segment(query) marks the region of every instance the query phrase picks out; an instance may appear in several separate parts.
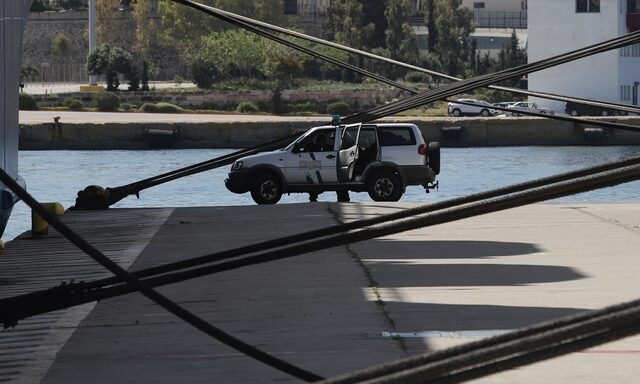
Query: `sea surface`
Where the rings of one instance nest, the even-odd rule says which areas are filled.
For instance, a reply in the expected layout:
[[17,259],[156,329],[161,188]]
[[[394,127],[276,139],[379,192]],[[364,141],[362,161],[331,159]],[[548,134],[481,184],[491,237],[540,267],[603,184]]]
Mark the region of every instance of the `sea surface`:
[[[511,147],[489,148],[446,148],[442,150],[442,169],[439,177],[440,187],[427,195],[422,187],[409,187],[401,201],[425,203],[452,198],[615,160],[640,154],[640,146],[627,147]],[[74,204],[77,192],[87,186],[93,184],[105,187],[116,187],[223,155],[235,150],[230,149],[201,150],[95,151],[21,151],[19,157],[19,172],[26,181],[28,190],[40,202],[60,202],[66,208]],[[113,207],[164,207],[250,205],[254,204],[249,194],[237,195],[226,190],[224,184],[230,165],[218,169],[191,176],[143,191],[138,199],[129,196]],[[555,201],[588,202],[607,202],[640,201],[640,181],[563,198]],[[2,239],[7,241],[28,230],[31,222],[30,210],[21,202],[16,205]],[[303,203],[308,201],[308,195],[304,194],[283,195],[282,203]],[[351,201],[370,201],[367,193],[351,193]],[[325,193],[319,196],[319,201],[335,201],[335,193]]]

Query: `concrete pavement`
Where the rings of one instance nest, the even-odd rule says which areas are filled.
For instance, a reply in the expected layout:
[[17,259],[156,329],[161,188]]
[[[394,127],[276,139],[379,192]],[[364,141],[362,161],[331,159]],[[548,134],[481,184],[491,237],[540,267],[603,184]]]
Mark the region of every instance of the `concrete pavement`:
[[[637,278],[640,268],[636,260],[640,242],[640,203],[622,204],[539,204],[406,233],[206,277],[162,288],[163,292],[226,331],[277,356],[323,376],[331,376],[402,357],[435,350],[550,319],[639,297]],[[18,382],[69,383],[81,380],[89,382],[170,383],[225,382],[297,382],[287,376],[243,356],[190,328],[136,294],[101,302],[75,327],[68,341],[59,345],[59,352],[43,379],[26,369],[12,376]],[[147,246],[139,253],[132,270],[263,240],[400,209],[411,204],[339,204],[319,203],[269,206],[177,208],[160,225]],[[600,382],[635,383],[640,373],[640,337],[634,337],[480,380],[487,383]],[[109,231],[100,230],[99,212],[75,212],[65,217],[83,229],[82,220],[91,220],[97,227],[87,233],[93,243],[106,244],[114,240]],[[1,263],[14,257],[26,246],[52,264],[46,239],[38,243],[12,242],[0,258],[0,271],[8,271]],[[16,331],[0,332],[0,342]],[[0,374],[7,372],[0,356]],[[127,210],[133,216],[140,210]],[[400,341],[388,336],[401,335]]]

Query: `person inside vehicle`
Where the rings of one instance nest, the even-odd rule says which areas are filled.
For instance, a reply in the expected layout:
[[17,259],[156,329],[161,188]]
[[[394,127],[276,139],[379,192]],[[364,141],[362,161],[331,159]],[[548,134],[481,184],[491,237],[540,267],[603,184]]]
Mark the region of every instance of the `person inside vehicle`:
[[333,146],[329,144],[326,135],[322,134],[318,134],[313,140],[311,140],[304,145],[304,152],[319,152],[333,150]]

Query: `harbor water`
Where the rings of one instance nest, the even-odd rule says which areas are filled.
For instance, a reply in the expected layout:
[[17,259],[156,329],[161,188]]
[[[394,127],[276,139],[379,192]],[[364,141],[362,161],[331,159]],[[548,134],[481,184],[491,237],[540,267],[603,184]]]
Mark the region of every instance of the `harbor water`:
[[[422,187],[409,187],[401,200],[407,202],[425,203],[452,198],[615,160],[627,157],[640,155],[640,146],[627,147],[510,147],[488,148],[446,148],[442,150],[442,169],[439,177],[440,187],[427,195]],[[99,185],[105,187],[116,187],[223,155],[233,151],[232,149],[202,149],[198,150],[102,151],[20,151],[19,172],[26,181],[29,192],[41,202],[61,202],[66,209],[73,204],[78,191],[89,185]],[[237,195],[226,190],[224,183],[229,167],[224,167],[178,180],[143,191],[138,199],[134,196],[129,197],[113,206],[119,208],[249,205],[254,204],[249,194]],[[564,198],[560,201],[591,202],[639,201],[640,181],[622,185]],[[30,210],[21,202],[16,205],[3,237],[5,242],[30,229],[31,217]],[[308,201],[308,195],[302,194],[284,195],[280,203],[302,203]],[[370,201],[367,193],[351,193],[351,201]],[[320,201],[335,201],[335,193],[325,193],[319,196]]]

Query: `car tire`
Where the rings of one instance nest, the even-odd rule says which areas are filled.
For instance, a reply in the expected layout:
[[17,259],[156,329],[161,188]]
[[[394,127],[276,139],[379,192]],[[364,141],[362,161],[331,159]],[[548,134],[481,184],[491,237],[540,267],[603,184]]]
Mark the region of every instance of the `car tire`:
[[456,117],[460,117],[461,115],[461,111],[458,109],[453,109],[451,113],[452,115],[452,116]]
[[390,171],[383,171],[373,174],[367,181],[367,190],[369,195],[373,201],[389,201],[394,202],[399,200],[403,193],[402,185],[398,175]]
[[490,112],[486,109],[482,109],[481,114],[481,116],[486,117],[490,116]]
[[281,183],[278,177],[272,173],[264,173],[258,175],[251,189],[251,195],[254,201],[259,205],[272,204],[276,204],[280,199],[282,195],[282,188]]

